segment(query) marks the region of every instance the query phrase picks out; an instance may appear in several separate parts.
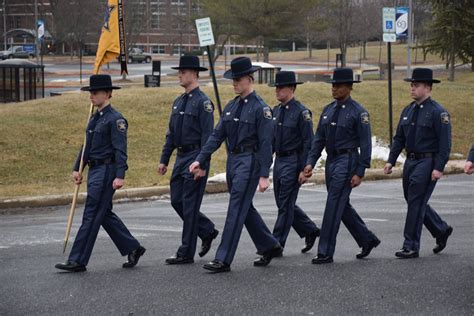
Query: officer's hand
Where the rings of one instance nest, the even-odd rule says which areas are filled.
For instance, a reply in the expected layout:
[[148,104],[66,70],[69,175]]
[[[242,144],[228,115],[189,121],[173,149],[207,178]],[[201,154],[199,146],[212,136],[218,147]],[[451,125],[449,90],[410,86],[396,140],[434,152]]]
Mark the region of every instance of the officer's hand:
[[259,181],[258,190],[259,192],[263,192],[267,190],[270,184],[269,179],[270,178],[264,177],[260,177]]
[[464,166],[464,172],[469,175],[474,173],[474,166],[473,162],[469,161],[466,161],[465,165]]
[[306,178],[310,178],[312,175],[313,167],[310,165],[306,165],[303,171],[303,173]]
[[298,179],[299,183],[302,184],[306,183],[308,179],[304,174],[303,170],[302,172],[300,172]]
[[124,179],[119,178],[115,178],[112,185],[113,187],[113,189],[117,190],[123,187],[124,183]]
[[352,188],[354,188],[360,185],[362,181],[362,178],[357,175],[354,175],[352,178],[350,183]]
[[81,184],[82,182],[83,177],[82,176],[78,171],[73,171],[72,176],[73,180],[75,183],[76,184]]
[[392,167],[393,167],[391,163],[386,163],[384,167],[384,173],[387,174],[387,175],[392,173]]
[[200,163],[198,161],[194,161],[189,167],[189,172],[195,174],[198,172],[199,172],[200,167]]
[[157,171],[159,175],[163,175],[166,174],[167,170],[167,166],[164,164],[160,163],[158,166]]
[[201,178],[206,176],[207,171],[199,168],[198,170],[197,168],[198,172],[194,173],[194,180],[196,180],[196,181],[200,179]]
[[442,177],[443,173],[437,170],[433,170],[432,173],[432,178],[431,176],[432,181],[436,181]]

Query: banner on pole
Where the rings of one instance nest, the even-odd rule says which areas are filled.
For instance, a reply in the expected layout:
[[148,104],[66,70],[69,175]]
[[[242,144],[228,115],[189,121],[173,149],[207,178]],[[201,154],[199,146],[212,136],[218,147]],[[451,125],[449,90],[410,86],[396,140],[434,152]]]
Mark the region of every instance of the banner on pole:
[[407,38],[408,34],[409,22],[408,24],[409,18],[409,8],[407,7],[397,7],[396,10],[396,28],[395,26],[396,34],[397,38]]

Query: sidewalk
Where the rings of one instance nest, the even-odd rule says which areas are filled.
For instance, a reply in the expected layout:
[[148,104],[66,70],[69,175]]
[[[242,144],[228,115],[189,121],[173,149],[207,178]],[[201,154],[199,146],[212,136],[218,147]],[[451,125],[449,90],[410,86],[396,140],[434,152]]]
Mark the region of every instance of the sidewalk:
[[[53,195],[26,197],[21,197],[5,199],[0,199],[0,214],[13,213],[20,209],[27,208],[36,208],[66,205],[70,204],[72,200],[72,192],[71,194]],[[114,197],[114,201],[119,202],[127,202],[162,198],[167,196],[170,192],[169,186],[156,186],[152,187],[134,188],[120,190],[115,193]],[[402,168],[394,168],[391,176],[384,175],[382,169],[368,169],[364,178],[365,181],[384,180],[402,178]],[[463,160],[450,160],[447,165],[444,172],[445,175],[462,173],[465,161]],[[225,182],[214,182],[208,181],[206,189],[207,194],[227,192],[227,186]],[[317,171],[309,181],[309,183],[321,184],[325,184],[324,173]],[[78,199],[78,204],[83,204],[86,197],[86,193],[80,193]]]

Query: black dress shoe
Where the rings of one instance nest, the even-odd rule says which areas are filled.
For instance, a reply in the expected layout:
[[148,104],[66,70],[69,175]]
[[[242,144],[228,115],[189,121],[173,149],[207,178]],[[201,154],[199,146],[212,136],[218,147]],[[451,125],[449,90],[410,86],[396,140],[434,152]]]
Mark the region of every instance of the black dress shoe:
[[55,265],[55,268],[71,272],[81,272],[86,271],[86,266],[84,265],[79,264],[76,262],[70,261],[72,262],[68,261],[64,263],[59,263]]
[[260,266],[258,267],[266,266],[270,263],[273,258],[277,257],[282,256],[283,250],[283,248],[278,244],[275,246],[270,250],[266,252],[263,256],[259,258],[254,261],[254,266]]
[[433,250],[434,253],[437,254],[443,250],[446,246],[447,245],[447,241],[449,237],[452,233],[453,232],[453,228],[450,226],[448,226],[448,227],[444,233],[441,237],[436,238],[436,244],[437,244]]
[[189,258],[183,257],[177,255],[169,258],[168,258],[165,260],[166,264],[172,265],[175,264],[187,264],[194,263],[194,259],[193,258]]
[[125,263],[124,263],[122,267],[125,268],[131,268],[135,266],[138,262],[140,257],[144,254],[146,250],[144,247],[140,246],[140,247],[128,254],[128,261]]
[[317,238],[318,237],[320,236],[320,231],[318,228],[317,230],[311,233],[305,237],[305,247],[302,249],[301,250],[302,253],[305,253],[312,249],[312,248],[314,245]]
[[368,256],[373,249],[377,247],[380,243],[380,241],[376,236],[375,239],[371,240],[366,246],[362,247],[362,249],[360,253],[356,255],[357,260],[358,259],[361,259]]
[[420,257],[419,256],[419,252],[412,250],[404,249],[404,248],[399,251],[395,253],[395,256],[403,259],[416,258]]
[[201,257],[205,256],[209,251],[211,247],[213,240],[218,236],[219,232],[218,230],[214,230],[209,237],[209,238],[202,240],[202,243],[200,252],[197,254]]
[[205,264],[203,267],[205,269],[210,271],[214,273],[227,272],[228,272],[231,270],[230,265],[227,264],[219,260],[214,260],[210,262]]
[[321,264],[332,263],[333,261],[333,257],[329,256],[326,256],[318,254],[318,256],[312,259],[312,264]]

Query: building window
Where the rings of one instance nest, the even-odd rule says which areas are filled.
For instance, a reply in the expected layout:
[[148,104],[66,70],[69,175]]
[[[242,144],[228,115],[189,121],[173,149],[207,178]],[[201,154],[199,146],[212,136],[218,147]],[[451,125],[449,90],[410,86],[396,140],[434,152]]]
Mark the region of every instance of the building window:
[[163,45],[153,45],[152,48],[152,53],[155,54],[165,54],[165,46]]

